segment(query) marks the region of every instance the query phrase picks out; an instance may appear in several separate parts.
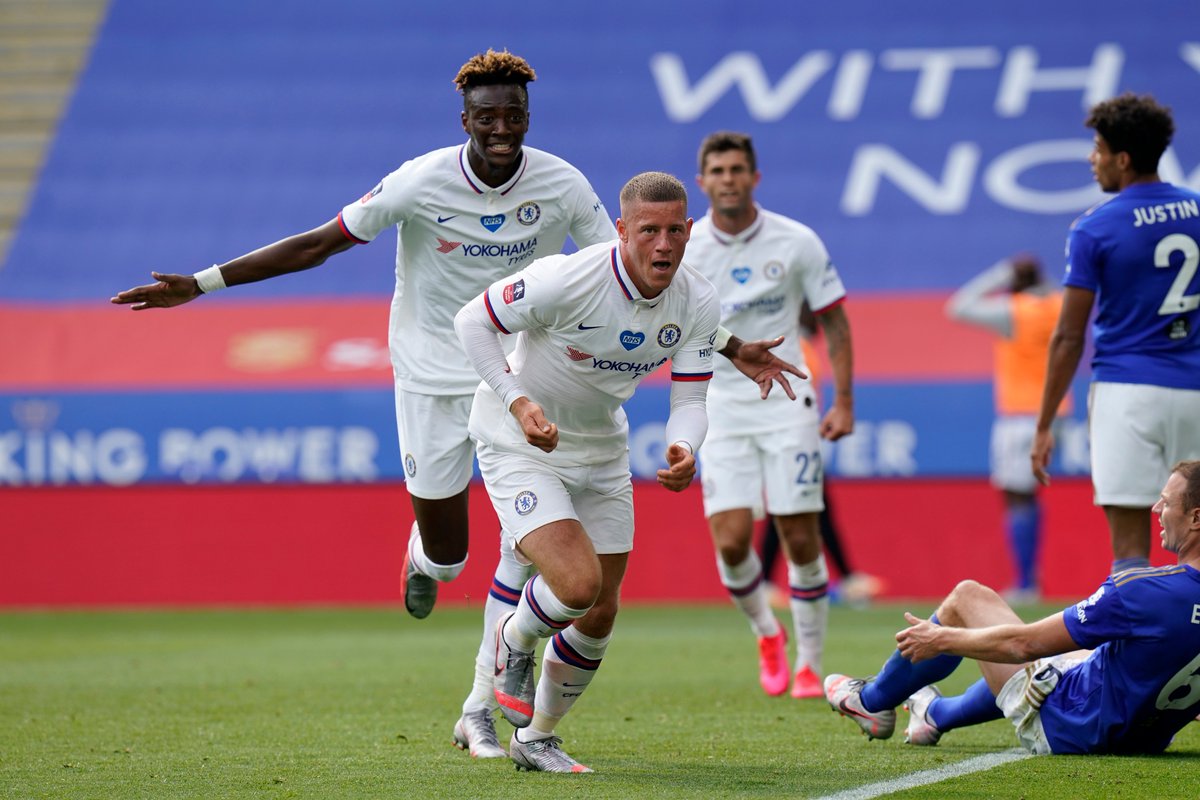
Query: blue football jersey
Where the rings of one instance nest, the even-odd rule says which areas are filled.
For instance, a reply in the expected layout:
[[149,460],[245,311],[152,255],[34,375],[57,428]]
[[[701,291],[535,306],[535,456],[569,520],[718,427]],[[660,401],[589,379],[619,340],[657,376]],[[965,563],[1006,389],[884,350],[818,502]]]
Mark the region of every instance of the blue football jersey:
[[1165,750],[1175,734],[1200,713],[1200,573],[1188,565],[1130,570],[1109,578],[1091,597],[1061,612],[1069,634],[1080,647],[1094,651],[1084,662],[1066,672],[1041,708],[1041,720],[1053,753],[1151,753]]
[[1133,184],[1106,202],[1089,210],[1074,222],[1068,238],[1065,284],[1097,292],[1097,313],[1093,328],[1095,350],[1093,365],[1094,380],[1200,390],[1200,275],[1200,194],[1166,183]]

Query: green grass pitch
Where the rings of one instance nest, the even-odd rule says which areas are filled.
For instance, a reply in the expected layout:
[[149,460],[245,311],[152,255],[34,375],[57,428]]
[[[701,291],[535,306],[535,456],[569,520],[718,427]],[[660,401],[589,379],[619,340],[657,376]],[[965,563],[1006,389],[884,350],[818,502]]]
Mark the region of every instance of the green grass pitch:
[[[477,610],[442,609],[418,622],[395,609],[162,611],[0,614],[0,798],[519,798],[554,793],[573,798],[813,798],[1013,748],[1015,739],[1004,720],[948,734],[935,749],[905,746],[900,730],[891,741],[868,741],[823,702],[764,697],[758,687],[755,640],[731,607],[639,607],[624,608],[599,676],[560,728],[566,751],[596,770],[594,775],[519,774],[506,759],[476,762],[450,745],[450,734],[468,687],[481,624]],[[1030,759],[896,794],[906,798],[1200,798],[1200,722],[1181,733],[1167,755],[1153,758],[1047,757]],[[825,665],[828,670],[868,675],[886,658],[903,609],[928,614],[930,605],[906,604],[857,609],[833,608]],[[942,688],[957,692],[979,675],[968,661]],[[1029,620],[1055,609],[1042,606],[1023,615]],[[512,730],[502,720],[498,726],[505,743]]]

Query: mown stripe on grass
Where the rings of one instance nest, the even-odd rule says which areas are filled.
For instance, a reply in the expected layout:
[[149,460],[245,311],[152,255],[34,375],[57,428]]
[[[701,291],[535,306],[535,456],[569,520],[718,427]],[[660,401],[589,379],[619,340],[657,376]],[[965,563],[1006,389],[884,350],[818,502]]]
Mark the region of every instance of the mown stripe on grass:
[[1031,753],[1018,749],[975,757],[940,768],[922,771],[898,778],[866,785],[822,797],[817,800],[867,800],[903,790],[927,785],[973,773],[987,770],[1008,763],[1031,757]]

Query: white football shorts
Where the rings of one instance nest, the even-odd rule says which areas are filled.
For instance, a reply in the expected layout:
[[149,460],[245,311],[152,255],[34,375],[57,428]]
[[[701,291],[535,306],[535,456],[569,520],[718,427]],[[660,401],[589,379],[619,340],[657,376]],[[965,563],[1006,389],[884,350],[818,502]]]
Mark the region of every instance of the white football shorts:
[[1086,658],[1086,653],[1074,652],[1037,660],[1026,665],[1011,676],[1002,688],[996,699],[997,706],[1014,726],[1020,745],[1029,752],[1038,755],[1046,755],[1052,752],[1048,743],[1040,716],[1040,709],[1046,697],[1054,690],[1062,674]]
[[772,432],[733,436],[710,433],[698,452],[705,516],[733,509],[750,508],[759,517],[764,509],[772,515],[790,515],[824,510],[823,490],[824,470],[821,455],[818,423],[815,416],[811,424],[803,424]]
[[439,396],[407,392],[397,386],[395,394],[397,425],[406,486],[410,494],[422,499],[435,500],[453,496],[464,490],[471,481],[474,447],[468,433],[468,424],[473,394]]
[[1038,485],[1031,468],[1030,455],[1036,430],[1036,417],[1022,415],[1018,416],[1000,416],[994,422],[991,430],[990,455],[991,485],[998,489],[1025,494],[1033,494]]
[[1090,387],[1088,399],[1091,466],[1095,503],[1099,505],[1138,508],[1151,506],[1156,502],[1174,464],[1182,460],[1200,458],[1200,391],[1170,388],[1150,385],[1095,382]]
[[529,563],[516,547],[528,533],[555,521],[572,518],[581,524],[598,554],[628,553],[633,547],[634,521],[631,478],[627,452],[608,462],[583,466],[560,466],[547,463],[533,454],[527,456],[494,449],[491,445],[479,442],[478,458],[482,475],[500,523],[503,535],[514,548],[521,563]]

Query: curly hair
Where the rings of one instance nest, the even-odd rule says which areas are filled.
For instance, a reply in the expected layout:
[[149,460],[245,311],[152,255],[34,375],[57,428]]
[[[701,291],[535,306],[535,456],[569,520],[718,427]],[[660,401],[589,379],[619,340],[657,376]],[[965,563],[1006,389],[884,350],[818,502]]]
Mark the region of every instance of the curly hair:
[[686,214],[687,202],[687,193],[683,183],[673,176],[662,172],[643,172],[630,179],[620,191],[619,202],[623,213],[634,202],[682,202]]
[[1151,95],[1138,96],[1128,91],[1118,97],[1103,101],[1092,107],[1084,123],[1086,127],[1094,129],[1105,141],[1112,153],[1126,152],[1130,155],[1132,168],[1139,174],[1151,174],[1157,171],[1159,159],[1171,141],[1175,129],[1170,108],[1158,104]]
[[489,49],[486,53],[478,54],[470,58],[460,69],[453,81],[459,92],[465,96],[470,89],[481,86],[500,85],[515,85],[525,90],[528,83],[536,80],[536,73],[526,60],[505,50],[499,52]]
[[737,150],[745,153],[751,173],[757,170],[755,153],[751,137],[743,133],[728,131],[719,131],[711,134],[702,141],[698,155],[698,173],[704,174],[705,160],[710,153],[720,153]]

